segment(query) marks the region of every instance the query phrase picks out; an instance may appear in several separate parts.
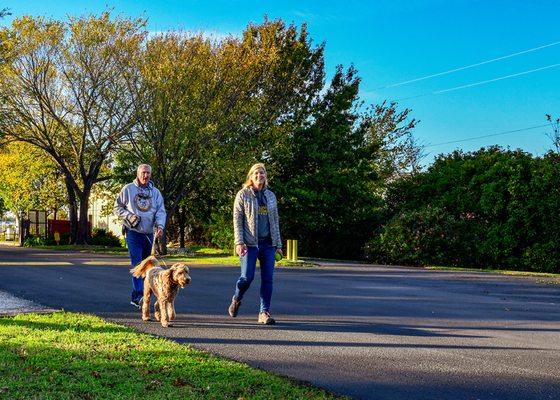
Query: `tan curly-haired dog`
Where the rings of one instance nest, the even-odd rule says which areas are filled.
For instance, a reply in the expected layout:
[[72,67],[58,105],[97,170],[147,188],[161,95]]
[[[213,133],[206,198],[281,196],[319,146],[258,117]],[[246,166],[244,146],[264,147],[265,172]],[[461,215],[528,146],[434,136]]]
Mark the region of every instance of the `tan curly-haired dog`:
[[137,266],[129,271],[136,277],[145,277],[142,310],[142,318],[145,322],[150,320],[150,299],[152,292],[156,297],[156,302],[154,306],[154,316],[156,320],[160,321],[163,327],[172,326],[171,322],[175,317],[174,300],[178,292],[179,287],[183,288],[187,284],[191,284],[191,278],[189,274],[189,269],[184,263],[177,263],[173,265],[168,269],[161,268],[159,261],[153,255],[144,260]]

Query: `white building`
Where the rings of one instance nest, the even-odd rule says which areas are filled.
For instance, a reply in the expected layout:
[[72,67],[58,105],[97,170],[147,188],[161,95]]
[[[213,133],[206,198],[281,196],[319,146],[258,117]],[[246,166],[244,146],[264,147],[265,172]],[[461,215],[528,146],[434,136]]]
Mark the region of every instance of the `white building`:
[[111,232],[118,237],[122,237],[122,226],[119,220],[112,212],[114,198],[108,195],[101,195],[91,194],[88,215],[93,228],[104,229]]

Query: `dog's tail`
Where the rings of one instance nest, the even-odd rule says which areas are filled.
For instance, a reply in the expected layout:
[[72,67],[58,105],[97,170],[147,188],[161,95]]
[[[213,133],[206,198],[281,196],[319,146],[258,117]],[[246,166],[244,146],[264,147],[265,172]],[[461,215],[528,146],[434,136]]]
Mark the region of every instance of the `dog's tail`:
[[151,269],[155,267],[159,267],[160,263],[159,262],[156,258],[155,256],[149,256],[134,268],[130,270],[133,276],[137,278],[144,277],[146,276],[147,272]]

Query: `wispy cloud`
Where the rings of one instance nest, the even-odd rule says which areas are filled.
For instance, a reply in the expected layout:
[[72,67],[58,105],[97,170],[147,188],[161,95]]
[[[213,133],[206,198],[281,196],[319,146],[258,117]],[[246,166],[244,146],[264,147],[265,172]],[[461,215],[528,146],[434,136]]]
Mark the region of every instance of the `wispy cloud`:
[[292,13],[296,16],[302,19],[306,22],[320,23],[321,22],[330,22],[342,20],[340,16],[333,14],[321,14],[313,13],[308,11],[300,10],[293,10]]

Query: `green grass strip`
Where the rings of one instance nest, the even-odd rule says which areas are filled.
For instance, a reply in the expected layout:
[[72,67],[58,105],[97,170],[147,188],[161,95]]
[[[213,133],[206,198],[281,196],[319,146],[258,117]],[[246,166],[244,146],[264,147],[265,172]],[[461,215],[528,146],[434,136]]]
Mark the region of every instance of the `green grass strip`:
[[425,269],[436,270],[461,271],[472,272],[491,273],[514,276],[526,276],[543,277],[560,278],[560,274],[554,273],[548,273],[528,271],[522,271],[508,270],[489,268],[478,268],[458,267],[438,266],[434,265],[424,266]]
[[322,390],[254,369],[244,364],[219,358],[210,354],[167,340],[140,333],[130,328],[107,322],[95,316],[64,312],[47,314],[23,314],[12,317],[0,318],[0,398],[20,399],[238,399],[332,399],[336,397]]
[[39,249],[51,250],[64,251],[71,251],[89,253],[116,254],[127,254],[128,250],[123,247],[117,247],[97,245],[72,245],[67,244],[63,245],[42,245],[32,246],[32,248]]
[[[201,246],[193,246],[189,248],[189,255],[177,254],[170,254],[159,257],[168,262],[183,262],[195,265],[212,265],[239,266],[239,257],[220,249],[212,248]],[[103,246],[87,245],[51,245],[47,246],[33,246],[37,249],[83,252],[90,253],[117,254],[127,255],[129,251],[125,248],[119,248]],[[299,260],[295,263],[284,258],[275,264],[282,267],[310,267],[319,266],[317,264],[303,260]]]
[[[160,257],[168,263],[179,262],[183,262],[194,265],[213,265],[236,266],[240,266],[240,261],[238,256],[230,256],[226,255],[218,256],[203,256],[196,254],[192,256],[187,256],[171,255]],[[283,259],[275,264],[276,266],[285,267],[307,267],[318,266],[315,264],[309,263],[301,261],[293,262]]]

